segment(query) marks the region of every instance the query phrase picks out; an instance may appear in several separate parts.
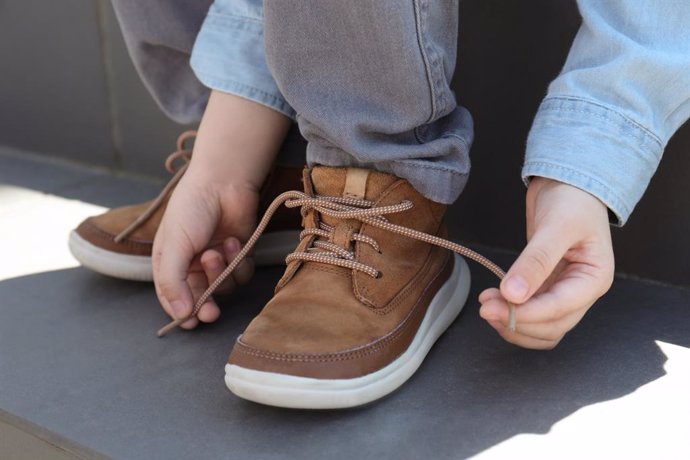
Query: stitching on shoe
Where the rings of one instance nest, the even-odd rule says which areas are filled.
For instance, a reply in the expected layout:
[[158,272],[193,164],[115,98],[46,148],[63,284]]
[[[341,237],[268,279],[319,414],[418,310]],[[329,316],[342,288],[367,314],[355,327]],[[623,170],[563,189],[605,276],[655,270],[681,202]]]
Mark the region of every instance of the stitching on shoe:
[[388,347],[392,343],[398,340],[402,334],[408,330],[413,323],[412,319],[421,307],[420,303],[422,299],[450,262],[451,258],[448,258],[439,271],[429,282],[423,291],[415,304],[408,314],[396,328],[388,334],[358,349],[342,352],[319,354],[303,354],[281,353],[260,350],[252,347],[242,342],[241,337],[237,339],[236,346],[236,351],[250,356],[280,361],[295,362],[333,362],[350,360],[365,357],[380,352],[382,348]]
[[[406,285],[402,287],[400,291],[383,307],[375,307],[369,308],[372,312],[380,316],[384,316],[398,308],[405,298],[420,280],[427,276],[433,265],[433,248],[431,248],[421,268]],[[363,291],[367,288],[362,287]],[[353,283],[355,277],[353,275]]]
[[[356,274],[353,274],[352,280],[353,293],[358,300],[368,306],[373,311],[379,310],[386,307],[380,307],[368,298],[369,294],[369,290],[364,286],[360,286],[357,282],[357,278]],[[375,205],[379,205],[384,200],[396,189],[406,183],[402,179],[394,182],[380,194],[379,198],[376,200]],[[361,253],[360,245],[356,243],[355,257],[356,261],[360,259]],[[359,232],[365,234],[366,229],[368,228],[367,224],[363,222],[360,228]],[[385,314],[385,311],[380,314]]]
[[[108,232],[98,227],[94,224],[88,221],[81,224],[82,225],[100,236],[105,237],[112,241],[115,235]],[[128,238],[120,243],[114,243],[120,245],[129,245],[137,247],[144,247],[142,248],[152,247],[153,242],[147,242],[145,241]]]
[[[396,309],[400,304],[407,293],[413,288],[415,283],[425,276],[431,268],[431,259],[433,252],[431,247],[423,265],[406,286],[403,286],[399,292],[385,305],[381,307],[378,306],[368,298],[370,290],[366,287],[357,283],[357,276],[353,272],[353,291],[357,299],[366,304],[372,311],[378,315],[383,316]],[[388,196],[401,186],[406,185],[405,181],[400,180],[390,185],[380,196],[376,203],[378,205]],[[361,258],[361,252],[360,245],[357,245],[356,255],[356,259]],[[364,234],[368,226],[364,222],[360,231]]]
[[433,248],[430,248],[429,253],[422,267],[408,283],[408,284],[401,289],[386,306],[380,309],[381,314],[387,314],[398,308],[405,298],[420,280],[427,276],[433,265]]

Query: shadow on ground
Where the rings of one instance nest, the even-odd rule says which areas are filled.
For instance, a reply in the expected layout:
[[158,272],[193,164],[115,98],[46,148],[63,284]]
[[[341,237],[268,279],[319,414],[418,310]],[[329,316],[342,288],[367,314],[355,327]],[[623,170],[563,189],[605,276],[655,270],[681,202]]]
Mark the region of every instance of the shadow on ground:
[[[233,341],[270,296],[281,269],[260,270],[253,283],[223,302],[223,317],[218,323],[190,333],[177,332],[159,340],[154,331],[166,321],[150,285],[108,279],[79,268],[43,273],[0,282],[0,407],[115,458],[130,458],[316,458],[460,458],[469,457],[520,433],[546,433],[555,423],[584,406],[621,397],[664,375],[665,355],[657,348],[656,339],[690,348],[690,291],[619,279],[613,289],[555,351],[529,352],[503,343],[478,317],[476,298],[480,289],[494,283],[492,276],[473,265],[474,288],[465,311],[434,348],[418,373],[399,391],[377,403],[353,410],[316,412],[276,409],[242,401],[227,391],[223,383],[223,365]],[[488,253],[507,266],[509,257]]]

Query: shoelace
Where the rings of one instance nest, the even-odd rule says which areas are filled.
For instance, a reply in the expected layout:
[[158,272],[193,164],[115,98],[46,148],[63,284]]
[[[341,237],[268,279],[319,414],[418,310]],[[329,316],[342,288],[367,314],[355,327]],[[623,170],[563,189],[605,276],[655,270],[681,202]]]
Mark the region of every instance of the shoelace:
[[[502,279],[506,274],[499,266],[480,254],[462,245],[419,231],[391,223],[384,216],[412,209],[413,204],[406,200],[398,204],[378,207],[372,201],[341,197],[319,196],[312,197],[300,191],[287,191],[276,197],[266,211],[253,234],[235,258],[208,288],[196,302],[190,316],[172,321],[157,332],[159,338],[197,315],[202,306],[222,283],[227,279],[251,250],[265,229],[276,210],[283,204],[289,208],[300,207],[303,217],[311,209],[323,215],[338,219],[355,219],[372,226],[386,230],[396,234],[451,250],[480,264]],[[318,228],[308,228],[301,232],[300,239],[310,238],[305,251],[292,253],[287,256],[286,263],[293,261],[309,261],[335,265],[363,272],[375,278],[382,275],[377,269],[355,260],[354,253],[330,242],[315,239],[319,236],[329,238],[334,228],[321,222]],[[369,245],[378,251],[378,244],[373,238],[355,233],[352,239]],[[509,303],[509,316],[508,329],[514,332],[516,324],[516,315],[515,306]]]
[[[119,243],[130,235],[150,218],[159,208],[163,203],[169,192],[175,187],[182,177],[188,166],[192,155],[192,149],[187,147],[187,143],[196,137],[197,131],[190,130],[182,133],[177,140],[177,150],[167,157],[165,163],[166,168],[173,176],[160,193],[144,211],[127,227],[114,237],[114,242]],[[178,160],[185,161],[181,166],[175,166]]]

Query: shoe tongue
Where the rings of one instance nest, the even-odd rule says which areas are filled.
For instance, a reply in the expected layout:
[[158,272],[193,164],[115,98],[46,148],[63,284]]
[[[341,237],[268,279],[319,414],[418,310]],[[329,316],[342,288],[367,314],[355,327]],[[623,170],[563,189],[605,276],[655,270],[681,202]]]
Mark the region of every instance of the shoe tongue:
[[[399,178],[388,174],[359,168],[337,168],[320,166],[312,168],[309,182],[305,180],[305,189],[308,194],[312,187],[314,195],[344,197],[376,201],[382,193],[386,189]],[[323,222],[334,227],[338,224],[340,220],[324,215],[319,216]]]
[[311,183],[315,194],[323,196],[329,196],[346,197],[376,201],[384,190],[399,179],[395,176],[375,171],[358,168],[348,168],[314,167],[311,171]]

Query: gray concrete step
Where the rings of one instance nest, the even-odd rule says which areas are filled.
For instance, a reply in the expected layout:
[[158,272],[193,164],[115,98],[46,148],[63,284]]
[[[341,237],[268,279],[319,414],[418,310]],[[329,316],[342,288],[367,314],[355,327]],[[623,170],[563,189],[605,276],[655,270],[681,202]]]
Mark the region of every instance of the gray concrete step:
[[[24,162],[17,156],[0,155],[0,204],[2,270],[0,298],[0,410],[30,423],[0,424],[0,457],[5,458],[24,439],[37,450],[45,441],[36,432],[53,432],[52,445],[85,446],[86,451],[116,458],[139,459],[162,458],[361,459],[556,458],[640,458],[673,459],[690,457],[690,391],[690,290],[619,277],[611,290],[553,352],[526,351],[504,343],[478,316],[477,293],[497,282],[488,272],[473,264],[473,290],[462,314],[435,346],[417,374],[401,389],[380,402],[346,411],[300,411],[271,408],[243,401],[230,394],[223,382],[223,366],[234,339],[269,298],[281,268],[259,270],[252,283],[221,302],[224,314],[218,323],[190,332],[176,332],[160,340],[154,333],[166,320],[151,285],[110,279],[76,266],[60,245],[79,216],[94,211],[94,205],[115,205],[150,197],[157,184],[61,165]],[[45,195],[34,177],[49,167],[53,184]],[[485,253],[506,267],[515,256],[489,249]],[[50,211],[51,218],[38,225],[40,214]],[[40,260],[56,250],[48,266]],[[19,451],[27,459],[36,451]],[[22,257],[34,262],[20,265]],[[123,190],[119,199],[112,190]]]

